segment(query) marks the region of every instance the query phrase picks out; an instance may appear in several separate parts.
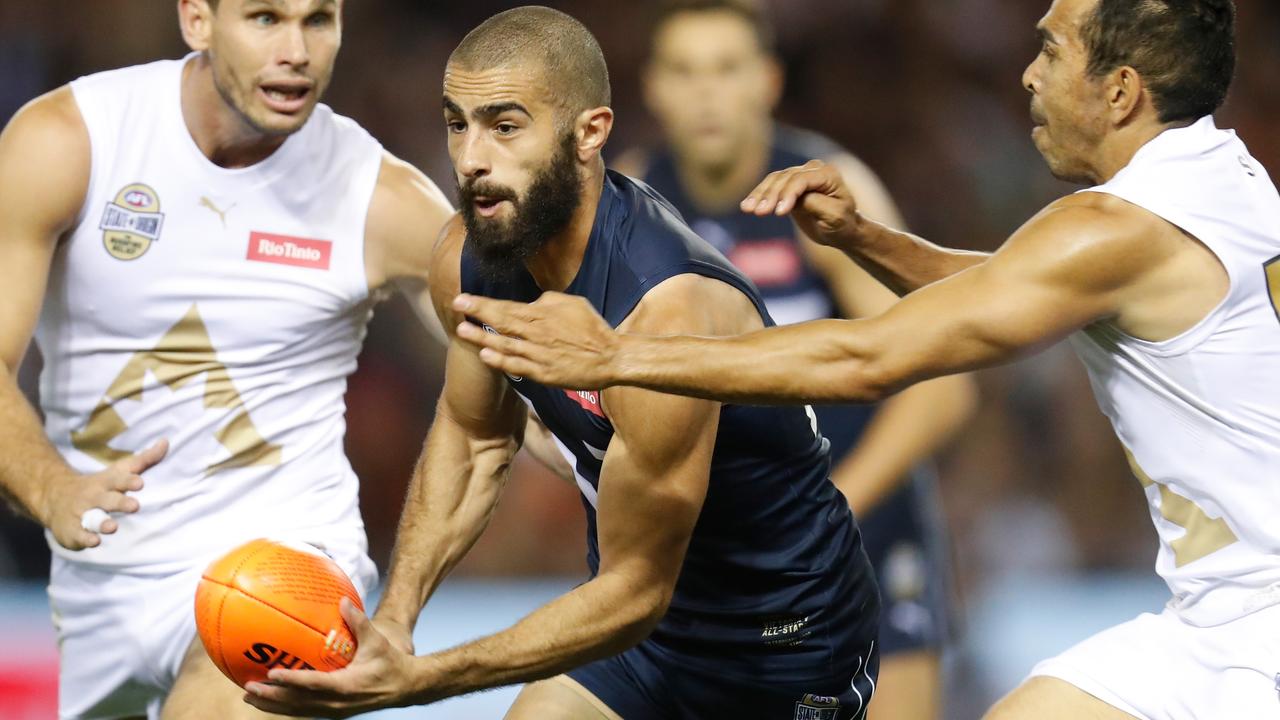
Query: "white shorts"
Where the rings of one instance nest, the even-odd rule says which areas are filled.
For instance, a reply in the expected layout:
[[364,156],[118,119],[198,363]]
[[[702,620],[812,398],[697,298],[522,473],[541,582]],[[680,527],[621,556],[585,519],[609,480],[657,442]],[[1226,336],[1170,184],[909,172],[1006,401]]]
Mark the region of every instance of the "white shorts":
[[1280,716],[1280,606],[1273,606],[1221,625],[1206,627],[1190,626],[1169,609],[1157,614],[1143,614],[1135,619],[1099,633],[1054,658],[1038,663],[1030,675],[1059,678],[1116,708],[1143,720],[1261,720]]
[[[140,716],[158,718],[162,703],[175,682],[186,653],[195,637],[194,594],[203,571],[215,557],[200,558],[185,569],[161,574],[133,568],[117,570],[71,562],[55,555],[52,563],[49,595],[60,652],[59,693],[59,717],[63,720],[110,720]],[[345,548],[326,545],[324,550],[345,570],[363,597],[377,580],[377,570],[362,546]]]

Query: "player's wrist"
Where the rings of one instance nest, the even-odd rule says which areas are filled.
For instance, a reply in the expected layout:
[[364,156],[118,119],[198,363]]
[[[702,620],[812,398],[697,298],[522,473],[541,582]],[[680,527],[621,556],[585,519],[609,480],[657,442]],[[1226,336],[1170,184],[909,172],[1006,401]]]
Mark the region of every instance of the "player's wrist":
[[35,484],[27,500],[27,512],[45,528],[51,528],[56,518],[59,501],[70,494],[81,476],[68,468],[59,468],[45,474],[41,481]]
[[872,238],[876,223],[868,218],[859,210],[854,210],[850,219],[841,235],[841,239],[845,248],[855,250],[868,244]]
[[395,602],[389,597],[384,597],[378,608],[371,616],[371,620],[378,624],[384,624],[402,628],[411,635],[415,626],[419,612],[411,611],[402,603]]
[[408,706],[429,704],[464,693],[466,690],[455,687],[458,675],[456,670],[451,672],[448,667],[449,652],[416,656],[410,659],[409,668]]
[[601,367],[603,378],[602,389],[619,385],[631,385],[644,379],[643,372],[649,365],[648,359],[655,354],[645,352],[653,338],[622,333],[618,333],[616,337],[617,341],[611,353]]

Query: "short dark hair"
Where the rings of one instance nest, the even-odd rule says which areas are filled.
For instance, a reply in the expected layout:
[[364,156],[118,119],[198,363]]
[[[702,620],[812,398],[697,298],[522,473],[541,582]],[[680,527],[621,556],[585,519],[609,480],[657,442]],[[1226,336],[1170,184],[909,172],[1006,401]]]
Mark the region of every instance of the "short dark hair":
[[1214,113],[1225,100],[1233,77],[1235,65],[1234,29],[1235,9],[1233,0],[1101,0],[1082,25],[1081,34],[1088,56],[1088,73],[1096,79],[1122,66],[1132,66],[1142,77],[1151,95],[1161,122],[1191,121]]
[[475,70],[506,66],[530,60],[540,64],[554,100],[571,113],[611,104],[611,89],[606,62],[598,41],[583,24],[563,12],[542,6],[525,6],[500,13],[490,17],[466,35],[450,56],[448,63]]
[[763,52],[773,53],[776,46],[776,32],[770,16],[763,4],[757,0],[661,0],[654,9],[650,18],[648,35],[651,49],[653,41],[662,27],[675,16],[687,13],[726,12],[738,16],[750,26]]

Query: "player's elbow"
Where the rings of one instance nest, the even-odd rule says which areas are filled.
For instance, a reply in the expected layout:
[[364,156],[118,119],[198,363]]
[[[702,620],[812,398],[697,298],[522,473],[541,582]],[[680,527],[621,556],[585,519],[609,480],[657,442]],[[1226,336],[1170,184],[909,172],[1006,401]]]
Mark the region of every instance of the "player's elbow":
[[620,650],[632,647],[640,643],[650,635],[667,612],[674,592],[674,583],[656,582],[647,582],[637,585],[633,585],[623,595],[623,600],[614,606],[615,636]]
[[876,361],[858,358],[845,360],[839,363],[834,375],[826,385],[826,390],[819,399],[832,403],[877,403],[890,396],[899,389],[895,376],[882,364]]
[[836,341],[823,347],[817,376],[819,384],[818,392],[810,394],[813,401],[832,403],[877,403],[903,387],[899,363],[887,349],[888,345],[878,340],[878,335],[867,330],[870,326],[858,321],[839,321],[842,329],[855,329],[859,332],[846,332],[836,335]]

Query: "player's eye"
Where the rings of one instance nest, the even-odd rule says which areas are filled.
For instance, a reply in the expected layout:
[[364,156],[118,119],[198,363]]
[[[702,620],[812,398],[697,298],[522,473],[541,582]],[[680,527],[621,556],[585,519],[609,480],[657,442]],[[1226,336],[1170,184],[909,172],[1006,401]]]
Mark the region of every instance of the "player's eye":
[[323,12],[319,13],[316,13],[308,17],[306,21],[306,24],[311,27],[326,27],[332,24],[334,16],[330,13]]
[[260,12],[250,16],[250,19],[254,24],[265,27],[271,26],[276,24],[277,18],[273,13],[265,12]]
[[460,134],[466,131],[466,124],[459,120],[451,120],[446,123],[448,131],[456,134]]
[[515,132],[518,128],[517,126],[511,123],[507,123],[500,123],[495,126],[495,131],[500,135],[509,135]]

